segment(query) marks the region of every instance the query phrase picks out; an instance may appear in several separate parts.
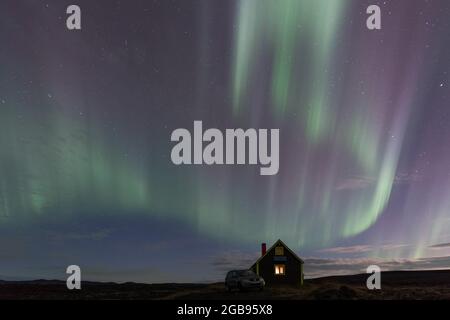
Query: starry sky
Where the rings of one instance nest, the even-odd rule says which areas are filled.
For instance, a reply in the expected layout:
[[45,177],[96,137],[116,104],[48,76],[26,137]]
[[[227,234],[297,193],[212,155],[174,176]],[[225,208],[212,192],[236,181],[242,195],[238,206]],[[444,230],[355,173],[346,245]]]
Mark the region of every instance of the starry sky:
[[[270,244],[280,238],[306,261],[306,277],[362,272],[373,262],[386,269],[429,269],[450,267],[450,1],[446,0],[338,0],[186,0],[76,1],[81,9],[82,31],[69,31],[66,27],[66,8],[75,1],[7,0],[0,2],[0,279],[65,278],[65,268],[72,263],[79,265],[87,279],[105,281],[210,281],[221,279],[226,269],[250,266],[258,256],[261,241]],[[280,169],[276,176],[260,176],[258,166],[175,166],[170,159],[172,131],[179,128],[193,129],[193,120],[202,120],[204,128],[280,128]],[[382,30],[368,30],[366,8],[374,3],[381,7]]]

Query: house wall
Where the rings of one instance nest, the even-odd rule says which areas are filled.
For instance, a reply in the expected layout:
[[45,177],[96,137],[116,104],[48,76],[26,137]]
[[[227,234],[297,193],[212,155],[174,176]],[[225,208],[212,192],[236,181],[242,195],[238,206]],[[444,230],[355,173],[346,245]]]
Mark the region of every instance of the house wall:
[[[297,285],[301,285],[302,279],[302,267],[300,262],[285,248],[284,251],[284,257],[286,257],[286,261],[274,261],[274,258],[280,256],[275,256],[275,247],[268,252],[264,258],[260,260],[257,268],[256,263],[252,268],[252,270],[257,273],[265,279],[266,285]],[[285,275],[275,275],[275,264],[284,264],[286,269],[285,271]]]

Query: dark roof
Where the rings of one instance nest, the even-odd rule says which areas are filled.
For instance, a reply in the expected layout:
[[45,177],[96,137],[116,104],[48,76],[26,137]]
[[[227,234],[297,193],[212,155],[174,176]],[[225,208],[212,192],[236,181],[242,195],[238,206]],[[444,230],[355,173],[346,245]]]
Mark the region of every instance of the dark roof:
[[265,254],[258,258],[254,264],[253,263],[252,267],[254,266],[266,256],[272,249],[279,244],[280,244],[288,250],[294,257],[297,260],[301,263],[303,264],[305,262],[294,252],[280,239],[278,239],[266,252]]

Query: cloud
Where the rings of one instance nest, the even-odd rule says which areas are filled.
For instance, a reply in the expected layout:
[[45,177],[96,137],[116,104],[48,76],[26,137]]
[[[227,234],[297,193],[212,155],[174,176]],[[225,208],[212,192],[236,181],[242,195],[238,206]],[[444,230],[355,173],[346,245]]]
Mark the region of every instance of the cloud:
[[320,250],[318,251],[322,253],[343,254],[351,254],[364,253],[376,251],[394,250],[396,249],[408,247],[410,245],[398,244],[387,244],[383,245],[379,245],[377,246],[371,245],[359,245],[339,247],[328,248]]
[[438,248],[438,249],[445,248],[450,248],[450,243],[440,243],[442,244],[437,244],[429,246],[429,248],[435,249]]
[[180,244],[179,241],[173,240],[160,240],[158,241],[153,241],[146,243],[142,244],[141,248],[146,251],[154,252],[158,251],[171,250],[175,250],[178,246],[179,248]]
[[350,190],[363,189],[370,186],[375,182],[374,178],[358,176],[359,177],[353,177],[344,179],[340,182],[336,188],[336,190],[340,191],[345,190]]
[[150,266],[139,268],[127,268],[118,270],[106,267],[83,267],[83,278],[87,281],[94,281],[109,282],[111,281],[121,283],[128,282],[145,283],[168,282],[188,282],[187,278],[180,274],[152,266]]
[[304,259],[305,261],[305,278],[314,278],[335,275],[346,275],[364,273],[366,272],[366,268],[371,265],[378,265],[382,271],[427,270],[448,269],[450,266],[450,256],[446,256],[442,257],[436,257],[413,259],[392,259],[370,258],[357,258],[335,259],[309,258]]
[[68,232],[64,233],[56,232],[50,232],[50,237],[55,240],[57,241],[66,240],[102,240],[106,238],[111,234],[113,230],[111,229],[98,229],[98,230],[86,232]]
[[[372,265],[376,265],[380,267],[382,271],[422,270],[429,270],[446,269],[450,268],[450,256],[445,256],[441,257],[436,257],[413,259],[393,259],[371,258],[326,258],[308,257],[304,258],[305,264],[304,263],[305,278],[313,278],[337,275],[348,275],[365,273],[368,266]],[[249,268],[258,258],[258,253],[251,254],[237,251],[230,251],[223,254],[212,257],[211,263],[218,272],[218,274],[222,274],[229,270]]]
[[[345,190],[354,190],[363,189],[374,185],[377,181],[375,177],[363,176],[351,176],[353,177],[346,178],[340,181],[336,188],[336,190],[340,191]],[[419,182],[423,180],[423,176],[417,173],[413,173],[401,172],[396,175],[393,181],[395,185],[406,184],[415,182]]]
[[343,254],[362,253],[366,252],[371,251],[373,250],[373,246],[367,245],[354,245],[356,246],[340,247],[339,247],[328,248],[324,249],[318,251],[324,253]]
[[253,253],[245,253],[240,251],[234,250],[236,251],[229,251],[222,254],[218,255],[212,257],[212,261],[211,263],[216,270],[222,273],[225,273],[230,270],[237,269],[246,269],[250,268],[253,263],[258,259],[259,255],[257,252]]

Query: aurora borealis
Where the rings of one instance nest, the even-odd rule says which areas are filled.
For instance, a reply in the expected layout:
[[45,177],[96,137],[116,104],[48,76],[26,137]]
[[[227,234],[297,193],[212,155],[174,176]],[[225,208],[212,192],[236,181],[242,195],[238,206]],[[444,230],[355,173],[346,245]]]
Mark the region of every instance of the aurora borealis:
[[[79,264],[92,279],[147,281],[203,281],[216,277],[216,266],[225,260],[252,260],[261,242],[271,243],[280,238],[304,258],[385,260],[398,268],[423,259],[446,259],[450,254],[450,24],[450,2],[446,0],[398,0],[394,1],[338,0],[86,1],[76,1],[82,11],[82,31],[68,31],[65,27],[67,1],[6,1],[0,3],[0,40],[0,278],[63,277],[67,264]],[[170,160],[172,130],[191,127],[195,119],[212,128],[280,128],[280,163],[278,175],[260,176],[258,168],[250,166],[175,166]],[[379,4],[382,14],[382,30],[366,29],[366,7]],[[181,274],[175,266],[184,265]]]

